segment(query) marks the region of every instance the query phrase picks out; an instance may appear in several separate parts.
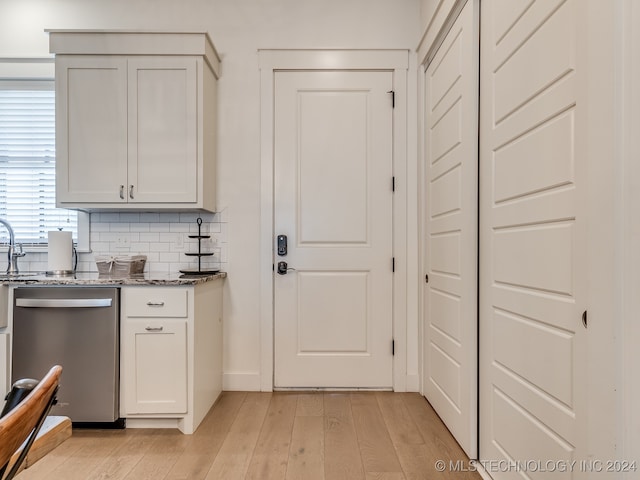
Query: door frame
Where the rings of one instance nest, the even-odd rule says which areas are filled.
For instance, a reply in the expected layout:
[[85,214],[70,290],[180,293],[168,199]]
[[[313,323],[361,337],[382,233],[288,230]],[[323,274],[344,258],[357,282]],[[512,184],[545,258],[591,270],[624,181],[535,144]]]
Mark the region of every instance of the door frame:
[[393,278],[393,314],[392,323],[395,352],[393,363],[393,389],[398,392],[407,391],[407,276],[408,272],[407,251],[407,185],[407,74],[409,66],[409,50],[283,50],[267,49],[258,51],[260,75],[260,149],[261,171],[260,270],[260,344],[261,348],[260,391],[272,391],[274,383],[274,275],[273,271],[274,221],[274,79],[276,71],[315,70],[354,70],[393,71],[393,86],[395,94],[395,107],[393,111],[393,174],[395,178],[395,193],[393,199],[393,255],[395,259],[395,272]]

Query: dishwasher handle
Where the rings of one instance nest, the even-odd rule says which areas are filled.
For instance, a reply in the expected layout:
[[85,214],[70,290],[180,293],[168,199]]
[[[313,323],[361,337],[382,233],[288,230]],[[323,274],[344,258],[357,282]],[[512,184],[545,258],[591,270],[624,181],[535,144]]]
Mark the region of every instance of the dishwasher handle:
[[110,298],[69,299],[38,298],[17,298],[15,302],[16,307],[41,308],[87,308],[108,307],[112,307],[112,299]]

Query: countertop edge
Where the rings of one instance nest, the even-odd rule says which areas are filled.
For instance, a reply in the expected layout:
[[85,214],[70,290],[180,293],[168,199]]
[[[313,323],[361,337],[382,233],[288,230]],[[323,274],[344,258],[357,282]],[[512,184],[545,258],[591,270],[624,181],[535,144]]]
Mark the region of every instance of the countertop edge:
[[114,286],[188,286],[201,284],[220,279],[226,278],[226,272],[220,272],[215,274],[209,275],[188,276],[181,278],[176,276],[167,278],[157,277],[145,275],[144,277],[121,277],[99,276],[95,274],[95,278],[49,277],[42,275],[27,276],[0,280],[0,285],[17,286],[105,286],[113,285]]

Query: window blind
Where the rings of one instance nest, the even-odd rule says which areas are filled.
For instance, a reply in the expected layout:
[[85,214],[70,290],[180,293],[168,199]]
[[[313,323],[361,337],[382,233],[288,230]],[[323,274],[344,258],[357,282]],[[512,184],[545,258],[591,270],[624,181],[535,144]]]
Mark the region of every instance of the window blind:
[[[77,240],[77,212],[69,210],[55,208],[55,96],[52,82],[25,82],[24,87],[17,88],[15,84],[8,87],[0,82],[0,218],[6,219],[13,227],[17,242],[25,244],[47,243],[47,232],[59,228],[72,231]],[[0,242],[4,243],[8,242],[8,233],[0,224]]]

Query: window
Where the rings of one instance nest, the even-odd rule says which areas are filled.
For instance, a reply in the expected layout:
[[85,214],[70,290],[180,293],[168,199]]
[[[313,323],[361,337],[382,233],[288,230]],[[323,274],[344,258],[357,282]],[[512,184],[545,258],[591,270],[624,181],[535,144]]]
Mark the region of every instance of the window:
[[[22,81],[18,82],[2,81],[0,85],[0,218],[6,219],[12,226],[15,232],[16,242],[28,245],[46,244],[48,232],[60,228],[73,231],[74,240],[78,240],[78,215],[75,211],[55,208],[55,98],[53,81]],[[4,227],[0,226],[0,242],[8,243],[8,234]]]

